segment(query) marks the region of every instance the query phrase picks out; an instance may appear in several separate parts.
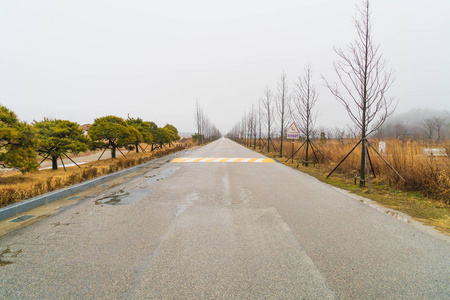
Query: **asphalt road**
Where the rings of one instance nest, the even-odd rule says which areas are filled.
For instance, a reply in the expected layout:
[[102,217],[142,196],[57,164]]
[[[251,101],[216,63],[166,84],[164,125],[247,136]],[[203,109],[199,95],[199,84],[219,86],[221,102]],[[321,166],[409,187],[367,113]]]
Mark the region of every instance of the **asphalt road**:
[[[144,175],[66,208],[57,214],[0,238],[0,299],[9,299],[217,299],[450,299],[450,249],[448,238],[436,236],[379,210],[302,173],[277,163],[225,162],[167,163],[158,168],[150,169]],[[244,158],[264,158],[258,154],[226,139],[221,139],[204,147],[183,153],[187,157]]]

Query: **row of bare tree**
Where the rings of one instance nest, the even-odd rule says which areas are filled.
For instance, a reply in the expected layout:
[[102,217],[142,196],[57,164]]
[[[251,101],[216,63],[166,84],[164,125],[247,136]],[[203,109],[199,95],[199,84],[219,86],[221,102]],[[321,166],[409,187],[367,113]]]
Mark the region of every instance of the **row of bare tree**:
[[441,114],[442,115],[435,115],[430,117],[422,118],[419,115],[413,122],[407,122],[394,120],[389,120],[380,128],[376,134],[377,138],[383,138],[390,137],[402,139],[405,138],[417,140],[437,141],[438,142],[450,138],[450,113],[446,116]]
[[313,134],[317,113],[314,108],[318,98],[318,94],[312,80],[312,70],[310,65],[306,65],[303,76],[299,76],[294,83],[294,87],[290,91],[288,80],[285,72],[280,76],[277,87],[277,93],[273,94],[271,90],[268,86],[265,88],[263,97],[260,98],[256,106],[253,104],[249,112],[245,113],[241,120],[232,129],[227,136],[231,138],[239,138],[244,139],[246,144],[255,148],[257,144],[266,146],[268,152],[275,147],[272,141],[273,138],[279,138],[280,142],[279,155],[283,157],[283,143],[285,139],[286,130],[294,121],[304,136],[309,139]]
[[222,136],[220,132],[213,123],[211,123],[208,117],[203,110],[197,100],[196,104],[196,108],[194,116],[197,133],[192,136],[195,142],[199,145],[218,139]]
[[[357,34],[357,38],[344,49],[335,48],[334,51],[340,59],[334,63],[334,70],[337,77],[337,82],[331,82],[322,76],[325,85],[336,99],[345,107],[351,120],[359,133],[360,140],[356,146],[361,145],[360,185],[363,186],[365,182],[368,145],[367,137],[378,130],[395,109],[397,102],[395,98],[386,96],[393,81],[392,71],[386,68],[386,62],[379,52],[379,46],[373,42],[372,31],[370,1],[366,0],[358,9],[354,24]],[[289,92],[286,74],[282,74],[279,80],[277,93],[274,97],[268,87],[265,91],[264,96],[258,103],[259,114],[254,113],[254,107],[243,117],[242,121],[235,125],[227,135],[234,138],[242,137],[253,142],[254,148],[256,144],[255,123],[261,128],[261,122],[265,124],[266,141],[268,152],[270,149],[271,139],[274,129],[278,129],[281,146],[279,150],[280,158],[283,154],[283,144],[286,128],[291,121],[296,121],[300,130],[308,141],[314,129],[317,113],[313,110],[319,96],[312,81],[312,71],[309,65],[305,67],[304,75],[299,77],[295,83],[293,92]],[[261,143],[261,129],[259,139]]]

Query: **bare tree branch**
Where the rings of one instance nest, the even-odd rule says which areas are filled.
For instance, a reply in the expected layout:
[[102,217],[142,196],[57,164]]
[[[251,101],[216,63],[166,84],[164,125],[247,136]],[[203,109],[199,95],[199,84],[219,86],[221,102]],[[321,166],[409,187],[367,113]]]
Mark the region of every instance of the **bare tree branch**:
[[359,128],[363,147],[361,154],[361,171],[360,175],[362,184],[365,177],[364,169],[365,167],[365,141],[368,136],[379,129],[386,120],[388,116],[393,113],[397,104],[397,100],[394,97],[388,98],[387,93],[393,81],[392,70],[386,70],[386,62],[381,54],[379,54],[379,45],[375,44],[373,40],[372,33],[370,1],[366,0],[361,7],[357,8],[357,17],[354,18],[354,24],[358,37],[343,50],[337,48],[333,49],[340,59],[334,65],[334,70],[337,75],[339,84],[342,88],[342,92],[337,83],[330,83],[324,77],[325,85],[339,102],[345,107],[351,120]]

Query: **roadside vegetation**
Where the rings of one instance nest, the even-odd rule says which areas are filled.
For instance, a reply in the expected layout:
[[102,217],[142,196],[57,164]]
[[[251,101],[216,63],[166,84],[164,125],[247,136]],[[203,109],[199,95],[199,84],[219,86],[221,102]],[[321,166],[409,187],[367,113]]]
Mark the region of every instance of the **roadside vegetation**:
[[[163,127],[159,127],[153,122],[145,121],[139,118],[129,118],[125,120],[115,116],[108,116],[97,118],[87,131],[83,131],[79,124],[67,120],[49,119],[34,122],[30,125],[19,120],[14,112],[0,104],[0,165],[4,168],[0,174],[0,207],[103,175],[140,164],[165,155],[181,150],[190,145],[191,140],[180,141],[177,128],[171,124],[167,124]],[[83,155],[88,150],[99,152],[99,161],[91,162],[79,166],[71,159],[76,155]],[[39,166],[46,160],[50,160],[52,164],[52,170],[39,170]],[[76,166],[67,168],[63,163],[63,157],[71,160]],[[106,150],[111,151],[111,159],[100,160]],[[60,169],[59,160],[64,168]]]
[[[355,39],[344,48],[333,48],[338,58],[333,65],[335,79],[323,78],[318,83],[314,83],[313,68],[307,63],[302,74],[293,81],[293,88],[289,88],[286,74],[282,74],[273,93],[271,87],[266,87],[259,102],[250,108],[228,133],[227,137],[325,181],[373,199],[386,206],[400,210],[450,233],[450,162],[449,158],[450,144],[450,114],[413,121],[409,124],[391,122],[398,100],[389,94],[393,82],[392,71],[388,66],[372,33],[370,1],[365,1],[358,8],[354,19]],[[316,123],[317,112],[316,104],[322,100],[316,89],[316,84],[324,84],[331,94],[347,111],[350,123],[346,129],[318,127]]]
[[126,158],[124,157],[105,159],[84,164],[79,168],[75,166],[67,167],[65,172],[62,168],[55,170],[47,169],[36,172],[30,172],[23,174],[20,172],[9,172],[1,176],[0,193],[0,207],[4,206],[36,196],[88,180],[104,175],[145,163],[154,159],[185,149],[185,145],[190,143],[190,141],[184,141],[184,145],[178,144],[174,147],[165,147],[152,152],[129,153]]
[[[360,173],[359,166],[360,155],[354,151],[333,175],[327,178],[327,176],[336,165],[351,149],[355,144],[356,139],[332,140],[322,141],[318,139],[313,141],[328,160],[326,160],[317,152],[317,160],[313,154],[308,166],[304,162],[304,154],[298,153],[292,158],[288,159],[294,151],[298,149],[304,141],[295,141],[293,149],[292,142],[284,143],[284,157],[279,156],[280,141],[276,137],[271,144],[272,150],[267,153],[266,140],[257,140],[255,146],[253,140],[243,138],[234,140],[265,155],[317,178],[322,181],[376,201],[386,207],[398,210],[406,213],[417,219],[450,235],[450,160],[448,156],[424,156],[423,149],[433,148],[450,149],[450,140],[438,142],[434,141],[403,141],[396,139],[386,140],[386,151],[383,156],[405,180],[396,175],[378,155],[371,157],[376,177],[371,177],[372,184],[370,194],[367,186],[361,188],[355,178]],[[376,144],[376,139],[370,142]]]
[[211,142],[223,136],[213,123],[211,123],[208,117],[203,110],[197,100],[196,105],[196,109],[194,114],[194,118],[197,131],[196,133],[192,135],[193,142],[199,145]]
[[[23,173],[36,171],[41,163],[47,159],[51,159],[53,171],[58,169],[58,159],[81,153],[88,149],[93,150],[102,149],[103,151],[110,150],[112,159],[116,159],[116,149],[125,157],[119,148],[133,149],[138,153],[140,148],[145,151],[140,144],[144,143],[151,146],[150,151],[163,148],[166,143],[170,146],[180,139],[177,128],[169,123],[160,129],[154,122],[143,121],[139,118],[129,118],[125,120],[115,116],[98,117],[85,133],[78,123],[65,120],[44,118],[44,121],[34,122],[32,125],[19,121],[15,113],[0,104],[0,165],[4,167],[18,170]],[[38,154],[42,160],[37,164]]]

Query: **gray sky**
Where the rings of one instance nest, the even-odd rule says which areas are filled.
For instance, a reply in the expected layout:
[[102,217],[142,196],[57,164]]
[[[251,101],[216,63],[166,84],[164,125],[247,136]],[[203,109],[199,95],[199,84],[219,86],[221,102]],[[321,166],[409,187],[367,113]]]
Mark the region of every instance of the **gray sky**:
[[[162,126],[170,122],[181,131],[194,131],[193,116],[197,97],[208,117],[225,134],[262,95],[266,84],[275,90],[278,79],[284,70],[291,82],[303,72],[304,64],[311,63],[319,93],[317,126],[343,127],[350,122],[346,112],[323,86],[322,75],[333,81],[332,63],[337,59],[332,47],[344,47],[356,37],[352,22],[355,12],[356,0],[228,1],[219,1],[79,0],[75,1],[63,0],[1,0],[0,8],[0,103],[15,111],[19,118],[29,122],[49,117],[72,120],[81,124],[93,122],[94,118],[109,115],[141,117]],[[377,0],[372,2],[373,34],[390,66],[395,72],[396,80],[390,94],[399,98],[398,114],[413,108],[450,109],[450,0]]]

